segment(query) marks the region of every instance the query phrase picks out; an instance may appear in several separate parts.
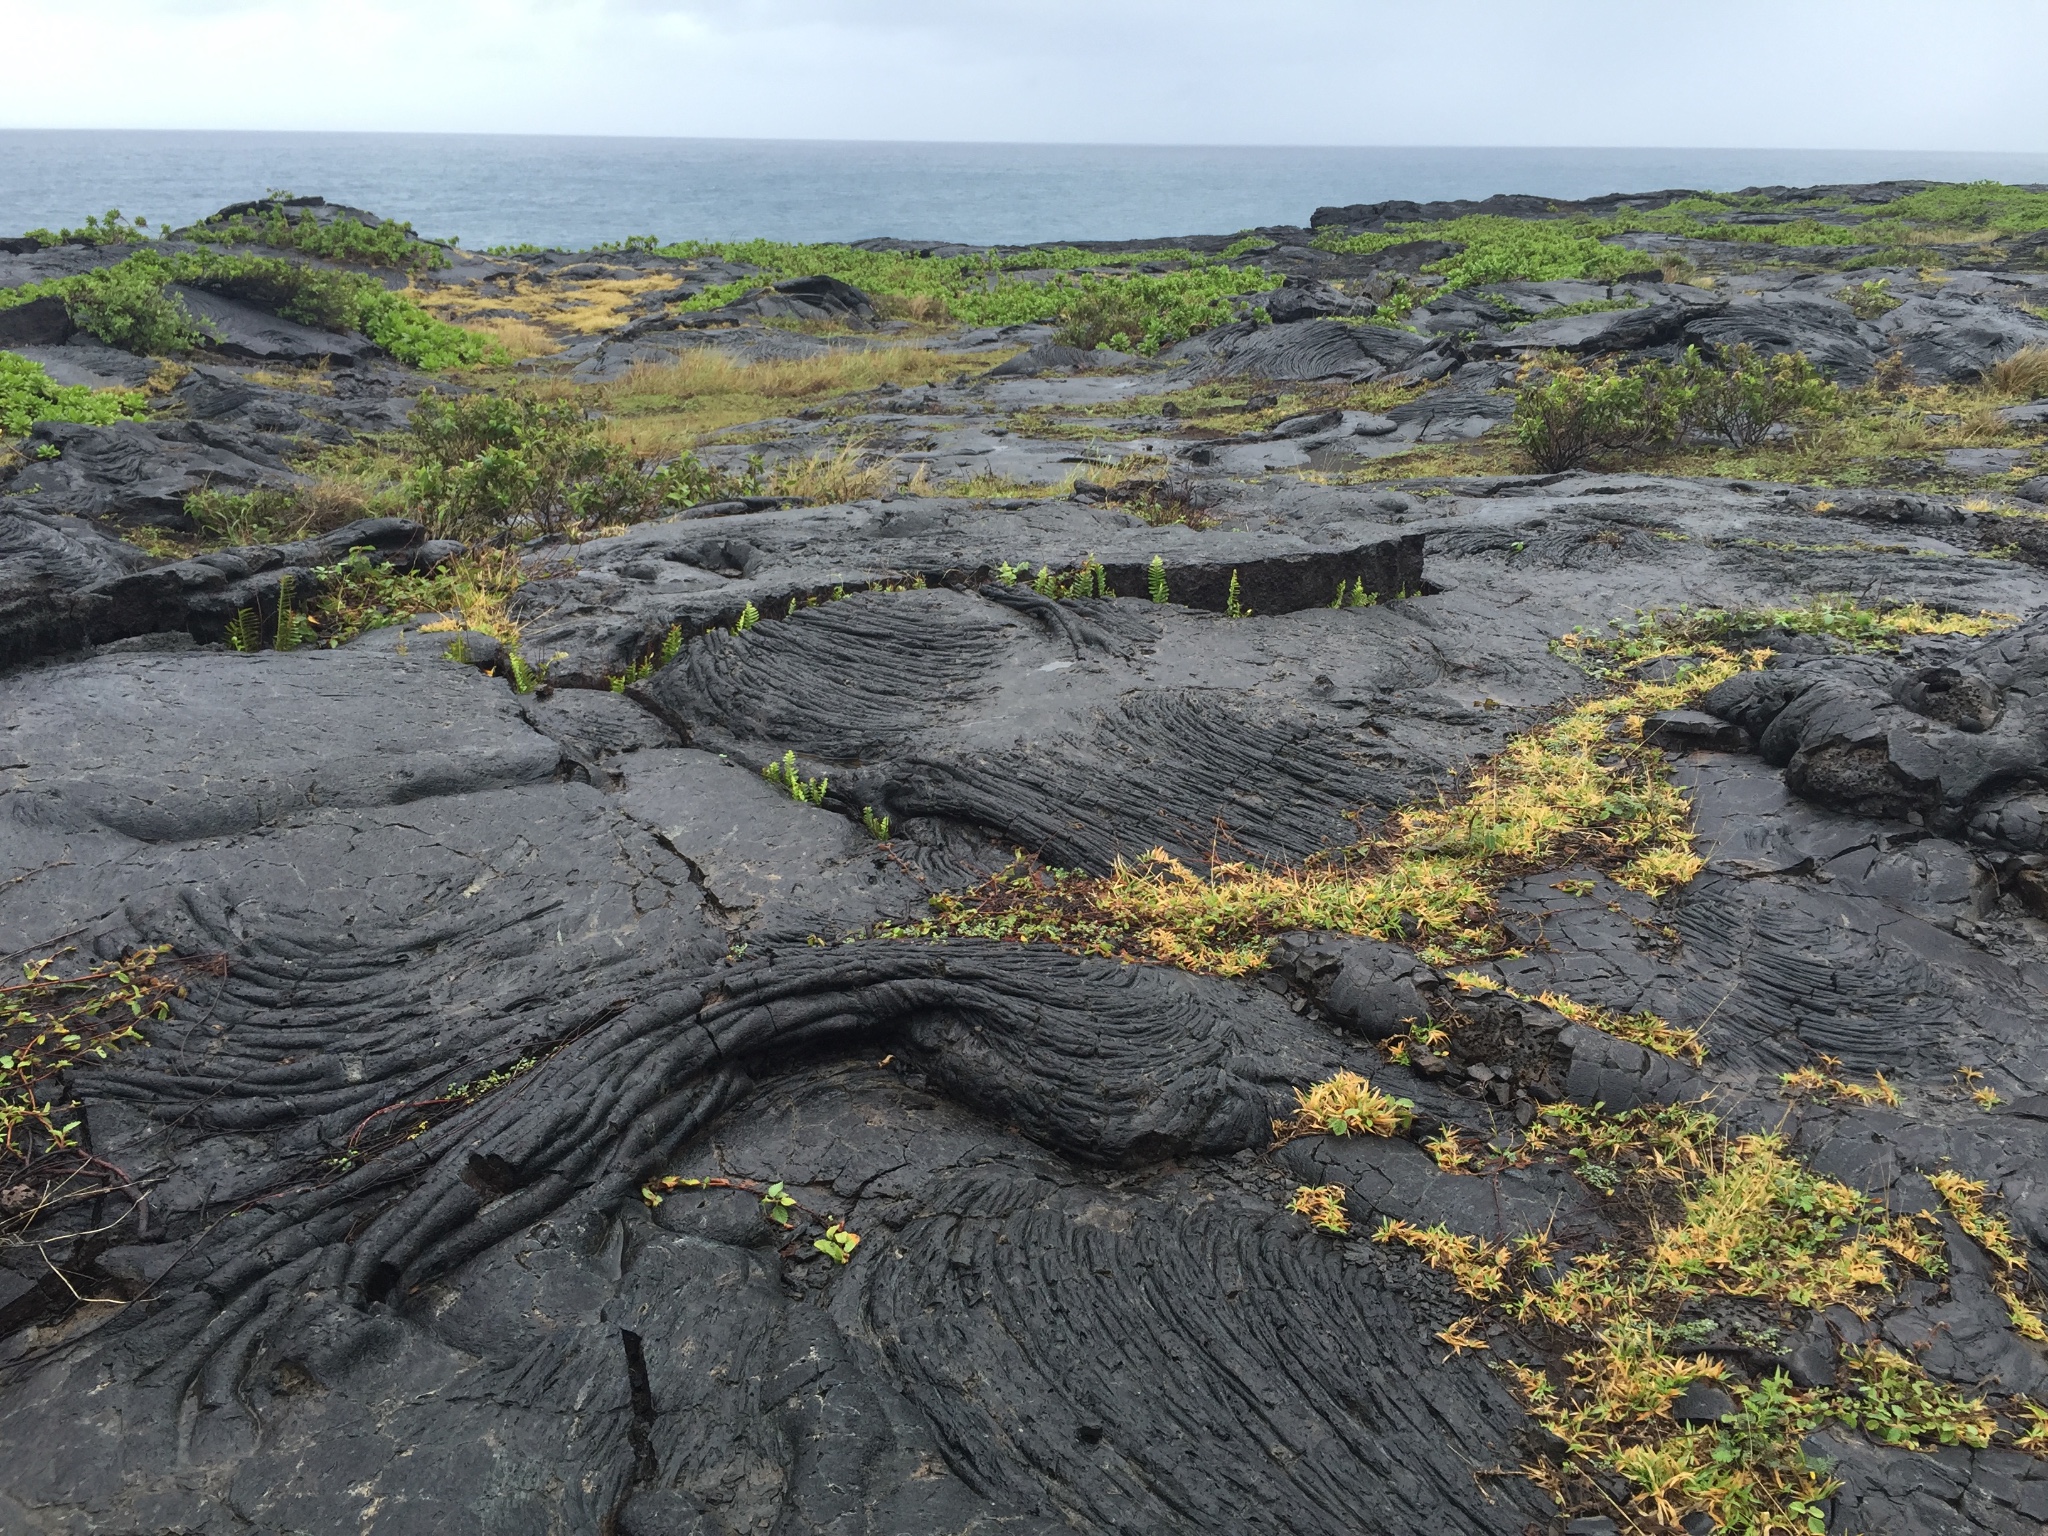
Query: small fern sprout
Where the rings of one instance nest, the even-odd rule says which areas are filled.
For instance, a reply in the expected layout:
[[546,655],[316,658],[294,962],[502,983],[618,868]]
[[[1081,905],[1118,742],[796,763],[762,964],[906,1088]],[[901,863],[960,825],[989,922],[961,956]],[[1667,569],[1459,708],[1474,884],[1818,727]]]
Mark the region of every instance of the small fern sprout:
[[244,609],[239,611],[227,626],[226,639],[232,650],[243,653],[249,653],[261,648],[260,617],[254,609]]
[[1170,601],[1165,566],[1162,556],[1156,555],[1150,561],[1147,572],[1147,583],[1150,600],[1157,605]]

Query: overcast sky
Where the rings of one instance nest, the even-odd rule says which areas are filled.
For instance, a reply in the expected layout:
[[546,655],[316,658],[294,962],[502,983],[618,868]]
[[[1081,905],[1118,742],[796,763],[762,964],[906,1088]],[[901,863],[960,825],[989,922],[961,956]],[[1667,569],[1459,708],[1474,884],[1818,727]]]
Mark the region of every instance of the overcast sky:
[[420,130],[743,137],[1207,144],[1697,146],[2048,151],[2048,0],[1735,0],[1683,5],[1654,0],[653,0],[0,0],[0,31],[11,59],[0,95],[0,126]]

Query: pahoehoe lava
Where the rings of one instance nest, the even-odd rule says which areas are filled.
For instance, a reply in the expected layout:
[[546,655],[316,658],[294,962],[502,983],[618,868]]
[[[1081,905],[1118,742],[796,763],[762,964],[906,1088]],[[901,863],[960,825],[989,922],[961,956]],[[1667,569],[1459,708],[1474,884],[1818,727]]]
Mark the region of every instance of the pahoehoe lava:
[[[1757,1307],[1700,1346],[1751,1380],[1782,1366],[1812,1388],[1867,1339],[1887,1342],[1957,1393],[2048,1397],[2048,1358],[1932,1179],[1979,1180],[2037,1275],[2048,1250],[2048,404],[1985,392],[2048,343],[2039,232],[1915,246],[1796,246],[1646,227],[1602,235],[1596,276],[1448,282],[1461,243],[1400,225],[1659,213],[1673,193],[1579,204],[1361,205],[1239,237],[1039,252],[1122,280],[1141,266],[1247,274],[1211,326],[1136,356],[1048,321],[990,324],[706,252],[436,253],[409,289],[436,317],[553,326],[549,353],[434,379],[382,339],[190,268],[177,286],[212,329],[175,375],[88,332],[59,290],[0,310],[0,341],[63,383],[156,390],[121,421],[38,419],[0,474],[0,949],[82,971],[164,945],[165,1014],[40,1084],[71,1130],[0,1161],[0,1531],[36,1535],[636,1536],[1668,1531],[1618,1473],[1581,1477],[1499,1362],[1523,1342],[1409,1250],[1370,1238],[1381,1218],[1494,1244],[1540,1236],[1581,1258],[1670,1218],[1560,1161],[1458,1172],[1457,1150],[1506,1143],[1546,1113],[1695,1102],[1893,1210],[1940,1209],[1948,1263],[1857,1313]],[[1699,612],[1764,615],[1739,638],[1770,659],[1637,721],[1689,804],[1698,870],[1653,897],[1591,842],[1493,863],[1467,914],[1493,945],[1449,961],[1414,920],[1366,936],[1258,930],[1271,961],[1246,977],[1082,952],[1052,925],[975,938],[928,923],[935,896],[1095,889],[1139,870],[1380,873],[1418,812],[1455,806],[1506,747],[1616,689],[1669,683],[1710,648]],[[338,489],[316,450],[361,453],[471,391],[554,387],[627,417],[665,370],[834,365],[883,358],[858,391],[761,396],[786,415],[696,433],[696,490],[509,538]],[[1810,464],[1780,429],[1739,462],[1693,440],[1539,473],[1505,448],[1523,356],[1664,365],[1734,344],[1805,357],[1864,411]],[[2048,1462],[2005,1440],[1924,1454],[1834,1421],[1806,1441],[1835,1465],[1829,1531],[2008,1536],[2048,1521]],[[1402,1099],[1397,1135],[1281,1134],[1301,1090],[1353,1071]],[[1857,219],[1915,188],[1753,189],[1742,229]],[[124,246],[0,241],[0,293],[100,272]],[[1693,651],[1588,669],[1641,616],[1683,610]],[[1696,1055],[1620,1033],[1643,1010],[1697,1034]],[[297,498],[326,510],[300,527],[215,526]],[[967,253],[1003,283],[1047,276],[1013,251]],[[1889,1090],[1787,1092],[1800,1070]],[[1303,1219],[1332,1188],[1348,1234]],[[297,252],[335,284],[374,269]],[[361,212],[293,199],[321,228]],[[459,591],[490,560],[489,601]]]

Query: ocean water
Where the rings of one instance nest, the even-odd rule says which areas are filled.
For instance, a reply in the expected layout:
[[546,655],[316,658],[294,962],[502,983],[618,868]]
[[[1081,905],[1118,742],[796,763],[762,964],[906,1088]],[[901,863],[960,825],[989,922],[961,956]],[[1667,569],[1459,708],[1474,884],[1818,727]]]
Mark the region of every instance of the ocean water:
[[679,238],[827,241],[885,235],[976,243],[1145,238],[1305,223],[1316,206],[1402,198],[1423,201],[1516,192],[1565,197],[1680,187],[1713,190],[1902,178],[2048,183],[2048,155],[1802,150],[1177,147],[781,141],[421,134],[0,130],[0,234],[72,224],[112,206],[161,226],[189,222],[227,204],[279,188],[363,207],[473,248],[523,242],[576,249],[637,234]]

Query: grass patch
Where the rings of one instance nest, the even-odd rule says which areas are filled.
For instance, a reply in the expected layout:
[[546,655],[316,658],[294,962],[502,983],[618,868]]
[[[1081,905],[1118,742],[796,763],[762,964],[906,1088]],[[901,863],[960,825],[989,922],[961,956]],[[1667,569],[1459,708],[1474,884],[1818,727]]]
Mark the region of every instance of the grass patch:
[[509,646],[519,640],[519,626],[511,618],[506,604],[526,579],[525,567],[515,552],[498,547],[473,550],[427,573],[397,571],[358,550],[339,563],[316,571],[319,591],[306,616],[321,644],[333,647],[369,630],[407,624],[420,614],[434,614],[449,631],[470,630],[491,635]]
[[766,482],[767,493],[819,504],[850,502],[878,496],[904,485],[915,494],[929,494],[931,487],[926,466],[920,465],[906,483],[899,461],[869,452],[862,443],[848,442],[838,449],[784,460],[767,473]]
[[1988,611],[1972,614],[1939,610],[1921,602],[1888,600],[1861,601],[1847,594],[1818,594],[1799,607],[1722,609],[1712,607],[1640,612],[1631,620],[1610,622],[1608,635],[1577,628],[1553,642],[1553,651],[1571,658],[1595,677],[1609,681],[1623,680],[1639,665],[1662,658],[1755,649],[1773,633],[1828,636],[1850,651],[1895,652],[1905,637],[1935,635],[1983,636],[2015,621],[2016,615]]
[[746,361],[712,346],[684,350],[672,362],[640,365],[594,395],[609,416],[609,434],[638,453],[651,454],[701,447],[714,432],[800,409],[820,408],[847,396],[887,385],[902,387],[940,383],[1000,361],[1006,353],[968,359],[918,346],[842,347],[812,357],[779,361]]
[[454,322],[462,329],[480,337],[496,348],[505,360],[514,362],[528,358],[553,355],[561,346],[548,330],[533,322],[506,316],[492,316]]
[[1531,996],[1482,973],[1453,971],[1447,978],[1462,991],[1500,992],[1513,998],[1547,1007],[1573,1023],[1582,1024],[1671,1057],[1700,1065],[1705,1062],[1704,1042],[1697,1030],[1678,1026],[1647,1010],[1625,1015],[1597,1005],[1583,1003],[1549,989]]
[[[659,273],[638,277],[571,278],[540,274],[522,277],[513,296],[495,296],[468,285],[430,285],[409,290],[409,297],[427,312],[451,323],[472,326],[498,319],[519,318],[550,331],[592,336],[618,328],[650,294],[675,287],[674,275]],[[516,308],[518,314],[507,318],[502,311]]]
[[1985,372],[1985,381],[1991,390],[2024,402],[2048,396],[2048,346],[2037,345],[2024,348],[2009,357],[1991,365]]

